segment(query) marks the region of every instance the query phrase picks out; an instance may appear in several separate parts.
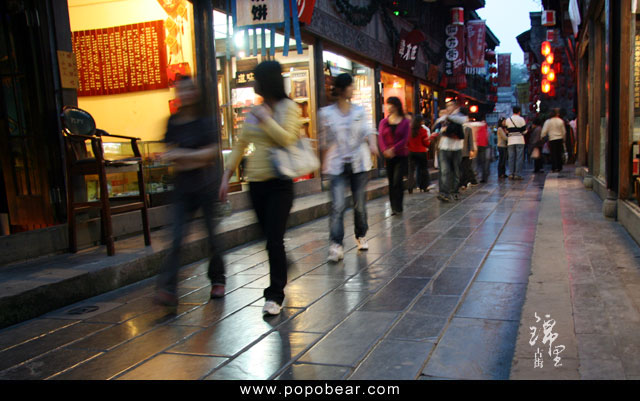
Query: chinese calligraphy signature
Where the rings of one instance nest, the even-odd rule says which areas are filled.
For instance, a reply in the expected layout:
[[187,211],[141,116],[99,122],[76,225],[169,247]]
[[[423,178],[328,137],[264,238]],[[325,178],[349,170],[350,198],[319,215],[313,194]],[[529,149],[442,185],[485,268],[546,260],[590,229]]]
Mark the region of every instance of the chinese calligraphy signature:
[[[548,345],[548,355],[553,358],[554,363],[554,367],[558,367],[562,366],[559,354],[565,350],[565,345],[556,345],[554,348],[553,343],[558,339],[558,333],[553,332],[556,322],[549,314],[545,315],[545,320],[538,316],[537,312],[533,314],[536,320],[536,325],[529,327],[531,336],[529,342],[532,348],[537,344],[540,335],[542,335],[542,345]],[[537,347],[534,359],[534,368],[543,368],[543,354],[540,350],[540,347]],[[542,321],[542,330],[540,330],[537,324]]]

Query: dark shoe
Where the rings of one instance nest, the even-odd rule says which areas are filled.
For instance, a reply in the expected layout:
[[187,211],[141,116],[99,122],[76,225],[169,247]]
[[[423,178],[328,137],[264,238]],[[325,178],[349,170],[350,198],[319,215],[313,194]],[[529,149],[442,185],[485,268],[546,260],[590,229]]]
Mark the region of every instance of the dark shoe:
[[448,196],[443,194],[439,194],[436,198],[442,202],[450,202],[451,200]]
[[213,286],[210,293],[211,299],[215,299],[224,297],[225,293],[225,286],[220,284],[215,284],[217,285],[213,285]]
[[460,195],[456,193],[455,193],[451,195],[451,198],[455,201],[459,201],[460,199]]
[[155,295],[153,301],[155,304],[165,306],[174,307],[178,305],[178,298],[175,294],[165,290],[158,290]]

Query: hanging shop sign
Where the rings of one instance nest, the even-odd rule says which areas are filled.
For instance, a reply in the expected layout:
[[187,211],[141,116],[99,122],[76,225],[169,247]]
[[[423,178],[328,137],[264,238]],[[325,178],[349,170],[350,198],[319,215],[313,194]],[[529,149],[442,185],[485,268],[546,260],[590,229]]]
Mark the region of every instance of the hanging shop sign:
[[511,56],[510,52],[505,54],[498,54],[498,87],[511,87]]
[[550,42],[551,43],[555,42],[556,37],[556,33],[554,29],[550,29],[546,31],[546,41]]
[[[316,0],[297,0],[298,17],[299,21],[304,23],[308,25],[311,24],[313,11],[315,7]],[[293,9],[293,7],[290,8]]]
[[468,22],[466,26],[467,40],[466,65],[467,63],[466,73],[469,74],[482,75],[486,74],[485,63],[486,35],[486,25],[484,20],[473,20]]
[[551,27],[556,25],[556,12],[553,10],[544,10],[542,13],[542,25],[544,26]]
[[410,70],[414,69],[416,62],[420,44],[426,40],[425,35],[419,30],[414,30],[410,32],[402,32],[395,56],[395,60],[394,65],[397,67]]
[[464,8],[460,7],[455,7],[450,10],[451,14],[451,24],[453,25],[460,26],[464,26]]
[[[284,26],[284,35],[283,56],[288,56],[290,35],[292,24],[296,41],[296,49],[299,55],[303,53],[299,20],[298,1],[284,0],[233,0],[232,5],[234,31],[243,32],[245,37],[245,50],[247,55],[257,56],[259,46],[262,56],[266,56],[266,30],[269,31],[271,47],[270,51],[271,55],[275,55],[275,36],[277,28]],[[249,42],[249,28],[254,30],[253,43]],[[260,43],[257,42],[260,35]]]
[[78,80],[78,74],[77,63],[75,55],[71,52],[62,51],[58,50],[57,53],[58,57],[58,61],[59,71],[61,83],[61,87],[67,89],[78,89],[79,85]]
[[445,58],[446,56],[445,68],[445,72],[448,77],[447,82],[448,86],[462,89],[466,88],[465,61],[465,45],[464,38],[465,34],[464,27],[451,24],[446,27],[446,38],[445,42],[446,48]]
[[164,20],[100,29],[73,32],[72,36],[73,52],[76,56],[79,79],[78,96],[89,96],[106,95],[168,88],[167,63],[167,47],[165,43],[165,33]]

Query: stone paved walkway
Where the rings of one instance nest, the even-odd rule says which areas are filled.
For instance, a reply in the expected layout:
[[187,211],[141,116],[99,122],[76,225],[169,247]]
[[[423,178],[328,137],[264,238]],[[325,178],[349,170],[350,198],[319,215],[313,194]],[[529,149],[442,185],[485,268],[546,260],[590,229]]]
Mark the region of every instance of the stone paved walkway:
[[[174,313],[152,304],[153,279],[149,279],[0,331],[0,379],[433,379],[444,378],[479,379],[509,379],[531,260],[544,177],[537,175],[520,182],[496,181],[468,191],[461,202],[441,205],[432,194],[406,195],[404,215],[391,217],[387,198],[368,202],[370,251],[358,254],[353,237],[347,237],[345,260],[338,264],[326,264],[328,222],[326,217],[287,231],[288,256],[296,263],[290,268],[284,312],[278,317],[261,317],[262,291],[268,284],[268,267],[264,241],[230,250],[225,257],[228,267],[228,293],[222,300],[208,301],[209,285],[202,262],[190,265],[181,270],[180,305]],[[352,232],[352,213],[346,213],[346,233]]]

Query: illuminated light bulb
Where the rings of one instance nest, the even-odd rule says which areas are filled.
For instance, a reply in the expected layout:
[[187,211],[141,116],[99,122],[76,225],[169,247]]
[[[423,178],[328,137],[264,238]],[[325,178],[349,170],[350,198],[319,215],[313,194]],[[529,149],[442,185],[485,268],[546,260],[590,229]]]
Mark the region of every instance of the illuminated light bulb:
[[547,80],[550,82],[554,82],[556,80],[556,76],[554,71],[552,68],[547,75]]
[[551,53],[551,46],[550,42],[546,41],[542,43],[541,47],[541,51],[542,55],[547,56]]
[[551,65],[552,64],[554,63],[554,55],[555,54],[551,53],[549,54],[548,54],[546,58],[546,62]]
[[551,85],[549,81],[545,79],[542,81],[541,88],[542,92],[546,94],[550,92],[551,88]]
[[542,75],[547,75],[551,69],[550,65],[549,65],[546,61],[542,63],[541,70]]
[[478,106],[476,105],[474,105],[470,107],[470,112],[473,113],[477,113],[478,111]]

